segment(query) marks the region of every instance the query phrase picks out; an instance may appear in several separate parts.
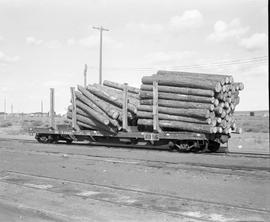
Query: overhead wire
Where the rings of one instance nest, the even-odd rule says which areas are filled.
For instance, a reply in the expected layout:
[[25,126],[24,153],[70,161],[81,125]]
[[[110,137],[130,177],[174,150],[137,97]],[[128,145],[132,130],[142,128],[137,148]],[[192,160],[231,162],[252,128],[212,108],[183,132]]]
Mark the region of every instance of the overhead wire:
[[[245,58],[240,58],[228,60],[220,60],[215,62],[211,62],[202,64],[198,64],[170,66],[171,68],[176,69],[184,69],[201,68],[205,68],[215,66],[222,67],[234,65],[251,64],[263,63],[268,61],[268,56],[257,56],[259,57]],[[145,67],[104,67],[105,69],[118,70],[125,70],[144,71],[148,71],[155,70],[155,68]],[[92,66],[89,68],[93,69],[97,69],[97,67]]]

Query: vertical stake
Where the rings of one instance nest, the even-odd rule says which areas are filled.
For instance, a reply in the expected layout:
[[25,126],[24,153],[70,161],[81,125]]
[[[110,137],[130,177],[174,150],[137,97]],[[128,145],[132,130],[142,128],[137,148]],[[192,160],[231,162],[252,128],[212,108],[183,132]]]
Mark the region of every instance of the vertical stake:
[[123,112],[122,126],[123,130],[128,131],[129,131],[128,122],[128,113],[127,115],[128,111],[127,109],[128,107],[128,98],[127,94],[128,90],[127,88],[128,84],[126,83],[125,82],[123,89],[123,99],[122,114]]
[[153,131],[156,132],[160,132],[161,130],[159,126],[158,113],[158,83],[159,82],[155,81],[153,83]]
[[54,109],[55,104],[54,89],[55,88],[50,88],[50,127],[53,129],[55,129],[56,125],[55,127],[55,107]]
[[87,67],[88,69],[87,64],[85,64],[84,69],[84,87],[88,86],[87,85]]
[[76,113],[77,113],[76,103],[75,88],[76,87],[70,87],[71,93],[72,110],[72,127],[74,130],[78,130],[79,128],[77,124],[77,117]]

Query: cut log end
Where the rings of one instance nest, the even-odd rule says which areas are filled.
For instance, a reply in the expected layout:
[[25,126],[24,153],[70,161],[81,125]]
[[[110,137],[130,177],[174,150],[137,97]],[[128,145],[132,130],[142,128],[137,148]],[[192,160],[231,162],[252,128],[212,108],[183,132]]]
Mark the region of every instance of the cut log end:
[[214,102],[213,103],[216,108],[219,104],[219,100],[218,99],[214,99]]
[[215,87],[215,92],[217,92],[218,93],[222,91],[222,87],[220,83],[217,83]]
[[217,131],[218,133],[222,133],[223,132],[223,128],[221,127],[217,127]]
[[217,127],[212,127],[210,131],[210,133],[214,133],[213,134],[217,133],[218,130]]
[[216,122],[219,123],[221,123],[222,120],[219,116],[217,119],[216,117]]
[[238,134],[242,134],[243,131],[242,128],[238,127],[235,129],[235,132]]

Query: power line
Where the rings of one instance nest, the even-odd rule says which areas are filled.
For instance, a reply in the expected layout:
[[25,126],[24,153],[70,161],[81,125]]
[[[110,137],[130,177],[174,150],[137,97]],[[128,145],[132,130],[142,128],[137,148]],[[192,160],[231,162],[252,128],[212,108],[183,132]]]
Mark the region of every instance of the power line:
[[[249,64],[262,63],[268,61],[268,56],[258,56],[260,57],[247,58],[227,60],[221,60],[214,62],[207,63],[201,64],[184,65],[180,66],[173,66],[171,67],[177,69],[182,68],[203,68],[213,66],[218,66],[222,67],[227,66],[242,64]],[[155,70],[155,68],[144,67],[138,68],[140,67],[107,67],[107,69],[116,70],[129,70],[144,71],[148,71]],[[91,67],[89,68],[96,69],[96,67],[95,67]]]

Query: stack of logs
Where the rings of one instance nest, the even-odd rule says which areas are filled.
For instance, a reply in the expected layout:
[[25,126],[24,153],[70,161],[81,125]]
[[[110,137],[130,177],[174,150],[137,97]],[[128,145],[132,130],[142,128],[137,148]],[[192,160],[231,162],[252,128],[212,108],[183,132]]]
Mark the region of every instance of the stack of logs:
[[[75,102],[74,106],[68,106],[67,118],[72,119],[73,107],[76,109],[76,116],[77,124],[80,129],[91,129],[105,131],[112,133],[116,133],[122,129],[122,124],[125,118],[123,109],[126,108],[127,122],[129,126],[138,126],[138,129],[144,131],[153,130],[154,121],[153,108],[153,83],[158,83],[157,90],[158,98],[157,107],[158,130],[169,131],[173,130],[212,134],[229,134],[233,131],[237,131],[235,119],[233,115],[235,108],[240,103],[239,93],[244,87],[243,83],[238,82],[234,82],[233,77],[229,75],[217,75],[197,73],[166,71],[159,71],[155,75],[142,77],[142,84],[140,89],[133,87],[105,80],[102,85],[96,84],[89,85],[86,87],[78,86],[78,90],[74,92]],[[128,102],[125,106],[124,99],[124,88],[127,92],[126,94]]]
[[234,82],[233,77],[229,75],[217,75],[197,73],[180,72],[170,71],[158,71],[156,75],[142,77],[142,84],[140,90],[140,105],[137,114],[138,120],[137,125],[147,130],[153,126],[153,82],[158,82],[158,123],[161,130],[173,130],[188,131],[202,133],[211,133],[230,134],[232,130],[237,131],[236,123],[233,115],[236,105],[240,103],[239,93],[244,87],[243,83],[238,82]]
[[[123,114],[122,110],[123,106],[123,91],[125,87],[127,91],[127,97],[128,101],[127,108],[128,125],[136,125],[136,120],[137,108],[139,104],[139,89],[134,87],[124,85],[104,80],[103,85],[96,84],[90,85],[86,87],[78,86],[78,91],[74,92],[76,98],[75,102],[76,116],[77,124],[80,129],[89,129],[100,130],[105,131],[109,133],[116,133],[122,129]],[[73,107],[71,104],[68,108],[67,118],[72,119],[72,113]]]

